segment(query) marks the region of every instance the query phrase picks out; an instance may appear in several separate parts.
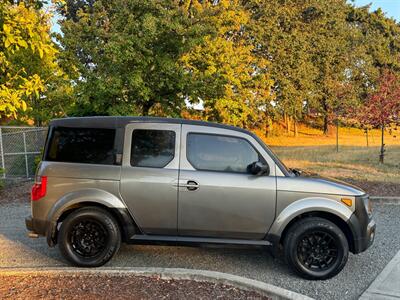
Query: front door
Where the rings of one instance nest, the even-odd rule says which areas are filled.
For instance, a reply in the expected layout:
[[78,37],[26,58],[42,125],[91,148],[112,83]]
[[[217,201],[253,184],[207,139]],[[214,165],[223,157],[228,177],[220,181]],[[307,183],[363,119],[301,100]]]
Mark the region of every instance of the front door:
[[126,126],[120,190],[121,195],[134,219],[138,225],[146,234],[171,235],[177,235],[177,186],[179,167],[180,124],[148,123],[133,123]]
[[[268,231],[275,217],[276,193],[275,163],[254,138],[245,133],[221,128],[182,125],[181,149],[181,167],[179,179],[178,222],[178,234],[184,236],[213,237],[247,239],[262,239]],[[256,161],[261,161],[268,164],[270,168],[270,174],[261,176],[250,175],[247,171],[247,166]]]

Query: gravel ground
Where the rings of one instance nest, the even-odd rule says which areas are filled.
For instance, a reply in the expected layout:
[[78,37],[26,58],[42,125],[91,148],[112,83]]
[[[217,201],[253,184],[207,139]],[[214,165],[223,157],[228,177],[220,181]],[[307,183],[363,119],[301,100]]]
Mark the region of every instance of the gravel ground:
[[3,204],[24,203],[29,204],[30,202],[30,193],[33,183],[33,181],[26,181],[22,182],[18,182],[16,183],[8,182],[4,188],[0,189],[0,205]]
[[23,275],[10,275],[0,276],[0,282],[4,281],[0,286],[0,297],[12,299],[89,299],[190,299],[258,299],[266,300],[271,299],[255,292],[239,289],[229,285],[201,282],[186,280],[168,280],[162,279],[156,276],[150,277],[127,275],[77,275]]
[[[224,272],[262,281],[319,299],[356,299],[369,285],[382,270],[390,260],[400,249],[400,205],[378,204],[374,209],[374,217],[377,223],[377,231],[376,240],[373,246],[365,252],[359,255],[350,255],[347,265],[339,275],[332,279],[324,281],[308,281],[301,279],[294,275],[280,258],[272,258],[265,250],[252,248],[248,249],[206,247],[206,248],[175,247],[155,246],[133,246],[124,245],[116,256],[105,267],[161,267],[201,269]],[[0,268],[27,267],[54,267],[67,266],[56,248],[48,248],[44,238],[36,239],[27,239],[24,221],[24,217],[30,214],[30,207],[25,204],[0,204]]]

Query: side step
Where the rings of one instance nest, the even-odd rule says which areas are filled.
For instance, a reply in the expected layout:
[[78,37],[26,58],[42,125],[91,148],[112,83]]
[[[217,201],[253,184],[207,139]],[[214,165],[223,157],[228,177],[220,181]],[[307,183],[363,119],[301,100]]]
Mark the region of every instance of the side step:
[[220,244],[241,245],[264,246],[269,246],[273,245],[268,241],[264,240],[253,240],[237,239],[215,238],[192,237],[182,236],[173,236],[151,235],[135,235],[131,237],[129,242],[135,244],[157,244],[161,243],[172,244]]

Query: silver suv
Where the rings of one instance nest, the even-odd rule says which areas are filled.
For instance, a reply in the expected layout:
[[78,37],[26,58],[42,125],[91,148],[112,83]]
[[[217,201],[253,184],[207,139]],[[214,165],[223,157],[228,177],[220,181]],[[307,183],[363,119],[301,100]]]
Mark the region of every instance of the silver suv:
[[365,251],[374,241],[375,224],[371,217],[369,198],[362,190],[344,183],[320,178],[312,178],[286,168],[283,164],[259,138],[250,132],[239,128],[206,122],[177,119],[138,117],[84,117],[53,120],[50,124],[43,159],[38,168],[35,184],[32,189],[32,216],[25,220],[31,236],[46,235],[49,246],[58,245],[63,256],[75,266],[96,267],[105,264],[119,249],[121,242],[132,244],[178,244],[182,245],[223,244],[264,246],[276,253],[282,248],[287,262],[299,276],[311,279],[325,279],[336,275],[346,264],[349,252],[358,253]]

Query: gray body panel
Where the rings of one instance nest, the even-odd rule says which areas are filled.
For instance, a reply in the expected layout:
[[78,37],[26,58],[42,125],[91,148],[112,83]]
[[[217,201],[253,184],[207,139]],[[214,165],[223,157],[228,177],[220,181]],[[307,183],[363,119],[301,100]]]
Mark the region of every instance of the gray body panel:
[[[179,187],[178,224],[179,235],[186,236],[219,237],[224,238],[262,239],[271,225],[275,217],[276,194],[275,162],[269,157],[255,140],[245,134],[221,128],[208,128],[204,126],[183,125],[182,136],[179,182],[183,184],[193,180],[199,184],[199,189],[192,191],[185,187]],[[225,135],[247,139],[264,158],[272,170],[270,176],[258,176],[246,174],[204,171],[195,170],[187,158],[186,139],[188,133],[203,133]]]
[[32,202],[32,215],[36,219],[44,221],[50,221],[55,219],[69,206],[79,202],[91,202],[100,203],[109,207],[124,208],[125,206],[119,195],[119,183],[121,170],[120,166],[91,165],[70,163],[50,162],[42,161],[39,166],[37,172],[38,175],[48,177],[46,196],[38,201]]
[[179,145],[181,124],[165,124],[161,127],[157,124],[137,124],[128,124],[125,133],[124,152],[122,164],[122,175],[120,187],[121,191],[121,195],[130,212],[143,232],[147,234],[166,234],[177,235],[177,208],[178,194],[176,184],[178,180],[179,162],[179,147],[175,146],[175,156],[171,162],[164,168],[155,168],[133,167],[130,164],[132,131],[136,129],[170,130],[175,132],[176,145]]

